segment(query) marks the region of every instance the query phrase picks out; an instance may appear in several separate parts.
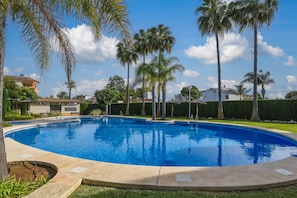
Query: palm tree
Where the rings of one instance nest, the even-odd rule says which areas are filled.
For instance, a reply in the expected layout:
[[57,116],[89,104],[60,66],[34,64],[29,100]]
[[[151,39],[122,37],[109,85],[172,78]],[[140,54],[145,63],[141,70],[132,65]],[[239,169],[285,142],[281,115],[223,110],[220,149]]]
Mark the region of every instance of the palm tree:
[[242,99],[246,94],[247,96],[248,91],[249,93],[251,89],[246,89],[248,88],[243,87],[243,83],[238,84],[240,85],[235,85],[236,89],[233,90],[234,93],[239,95],[240,96],[240,100],[242,100]]
[[148,90],[151,90],[152,94],[152,119],[155,120],[156,118],[156,113],[155,98],[155,94],[156,82],[158,81],[158,77],[159,77],[157,69],[158,69],[158,57],[154,57],[150,63],[148,64],[147,64],[145,72],[147,81],[148,83]]
[[[265,99],[265,95],[266,91],[265,90],[265,86],[267,86],[271,84],[275,83],[274,79],[273,79],[269,76],[271,75],[269,71],[268,70],[265,74],[260,68],[258,75],[257,73],[257,80],[256,78],[257,86],[260,85],[261,87],[261,94],[263,99]],[[254,73],[252,72],[247,72],[249,73],[245,74],[244,79],[242,82],[243,83],[247,83],[245,82],[252,83],[254,82]]]
[[127,97],[127,103],[125,115],[129,115],[130,97],[129,81],[130,75],[130,66],[133,62],[134,63],[136,64],[138,57],[137,53],[136,53],[133,45],[130,40],[130,42],[123,42],[125,43],[119,42],[117,45],[117,57],[120,61],[124,67],[127,62],[127,85],[126,89]]
[[[152,43],[152,51],[158,51],[159,62],[158,63],[158,75],[160,76],[161,66],[162,68],[161,61],[161,57],[165,51],[168,53],[170,53],[172,49],[175,42],[175,38],[173,37],[169,27],[164,26],[163,24],[159,24],[157,27],[153,27],[148,30],[149,34],[149,38]],[[160,77],[159,76],[158,81],[157,91],[158,93],[158,100],[157,115],[160,115],[160,96],[162,84]]]
[[144,102],[145,94],[145,70],[144,70],[146,66],[146,57],[152,50],[151,40],[149,40],[149,38],[148,34],[145,30],[141,29],[138,34],[137,32],[134,36],[135,44],[134,42],[136,52],[143,56],[143,60],[142,64],[138,67],[136,72],[136,76],[142,76],[142,80],[138,79],[142,82],[142,91],[143,89],[142,98],[142,106],[141,115],[146,115],[145,108],[145,100]]
[[59,99],[67,99],[67,92],[63,91],[62,91],[58,93],[57,96]]
[[219,40],[219,36],[223,36],[225,32],[230,30],[232,26],[230,18],[228,15],[228,8],[227,4],[223,1],[219,0],[204,0],[204,1],[203,5],[199,7],[195,10],[195,14],[199,16],[197,23],[202,36],[206,35],[213,34],[215,35],[216,43],[217,56],[218,76],[218,116],[217,114],[218,119],[224,119],[224,118],[221,89],[221,72],[220,55]]
[[[58,45],[62,63],[65,67],[65,71],[67,76],[67,82],[71,79],[72,72],[75,65],[75,60],[71,44],[67,36],[62,30],[64,26],[62,22],[62,18],[57,16],[71,15],[92,25],[96,40],[100,39],[103,27],[107,27],[111,30],[120,34],[122,39],[126,40],[130,39],[128,28],[129,24],[127,11],[123,1],[119,0],[109,0],[103,1],[99,0],[89,1],[70,1],[66,0],[54,1],[43,1],[39,0],[31,1],[7,0],[2,0],[0,4],[0,85],[3,85],[3,73],[5,49],[5,33],[8,26],[7,22],[15,23],[21,27],[21,35],[28,44],[34,55],[37,63],[41,70],[47,69],[50,63],[50,52],[52,47],[50,44],[50,39],[54,35]],[[2,106],[0,109],[0,181],[8,174],[6,153],[4,143],[2,123]],[[3,101],[3,86],[0,86],[0,101]],[[9,22],[6,18],[10,18]]]
[[67,82],[65,82],[65,84],[67,87],[69,91],[68,93],[70,94],[68,96],[70,100],[71,98],[71,90],[75,88],[76,88],[76,82],[72,80],[71,80]]
[[179,61],[177,57],[170,57],[167,59],[163,56],[165,55],[161,55],[161,63],[162,67],[161,69],[159,78],[161,79],[162,83],[162,119],[165,120],[166,118],[166,88],[167,82],[174,80],[173,73],[176,71],[180,71],[180,72],[184,71],[184,67],[180,64],[176,64],[172,65],[175,61]]
[[[265,25],[270,25],[275,13],[278,8],[278,0],[242,0],[240,1],[232,2],[229,4],[233,11],[233,18],[236,23],[240,26],[240,32],[249,27],[253,27],[254,37],[254,60],[253,73],[257,75],[257,61],[258,57],[257,56],[257,40],[258,29]],[[253,83],[253,108],[251,118],[251,120],[256,120],[254,121],[260,120],[258,109],[257,90],[257,77],[255,77]]]

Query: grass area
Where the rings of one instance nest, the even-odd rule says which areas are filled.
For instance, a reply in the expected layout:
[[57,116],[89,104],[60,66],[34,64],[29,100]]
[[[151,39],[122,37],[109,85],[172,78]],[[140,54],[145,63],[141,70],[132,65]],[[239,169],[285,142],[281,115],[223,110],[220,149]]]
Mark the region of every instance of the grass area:
[[103,187],[94,186],[82,185],[68,198],[80,198],[84,197],[93,198],[140,198],[144,197],[149,198],[198,198],[196,197],[203,198],[268,198],[266,197],[273,198],[290,198],[296,197],[297,193],[297,185],[282,188],[266,190],[257,191],[233,192],[211,192],[189,191],[161,191],[139,190],[120,189]]
[[[231,192],[211,192],[189,191],[159,191],[141,190],[123,189],[111,188],[96,186],[81,185],[69,198],[79,198],[83,197],[94,198],[106,197],[111,198],[139,198],[143,197],[150,198],[192,198],[196,197],[203,198],[267,198],[265,197],[273,198],[292,198],[297,196],[297,185],[286,187],[274,189],[262,190],[255,191]],[[252,126],[289,131],[297,134],[297,124],[289,123],[267,122],[254,122],[250,121],[228,120],[207,120],[207,121],[224,123],[227,124],[238,124]]]

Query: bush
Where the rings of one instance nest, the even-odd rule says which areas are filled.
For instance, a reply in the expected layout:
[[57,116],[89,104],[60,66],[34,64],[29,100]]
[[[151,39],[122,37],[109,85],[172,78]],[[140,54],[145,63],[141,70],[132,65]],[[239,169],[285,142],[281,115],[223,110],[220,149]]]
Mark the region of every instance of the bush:
[[47,182],[49,180],[45,177],[43,177],[39,180],[35,181],[26,181],[18,180],[13,176],[11,177],[7,177],[3,179],[0,183],[0,197],[22,197],[29,194]]
[[90,115],[101,115],[102,114],[102,110],[100,109],[93,109],[90,113]]

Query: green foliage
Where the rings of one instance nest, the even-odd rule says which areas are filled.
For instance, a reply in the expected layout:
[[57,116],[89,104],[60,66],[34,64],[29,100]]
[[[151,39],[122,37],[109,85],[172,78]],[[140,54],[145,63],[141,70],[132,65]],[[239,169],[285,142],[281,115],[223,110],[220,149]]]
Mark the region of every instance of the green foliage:
[[90,115],[101,115],[102,114],[102,110],[100,109],[93,109],[90,113]]
[[[192,84],[190,90],[191,100],[196,100],[200,98],[202,94],[201,93],[197,87],[193,85]],[[184,98],[188,98],[189,96],[189,86],[185,87],[183,87],[180,93],[181,93],[181,94]]]
[[5,87],[3,90],[3,101],[2,112],[2,116],[4,119],[7,111],[8,103],[7,99],[8,95],[8,91]]
[[115,90],[108,88],[101,90],[96,90],[95,92],[95,96],[98,103],[104,104],[107,105],[105,104],[110,104],[115,101],[119,98],[119,93]]
[[293,98],[292,97],[297,95],[297,91],[291,91],[289,92],[285,95],[286,100],[287,99]]
[[15,81],[9,78],[4,78],[4,88],[8,90],[8,98],[23,100],[30,99],[35,100],[39,97],[38,96],[35,92],[33,88],[30,88],[22,87],[16,84]]
[[22,197],[29,194],[47,182],[49,180],[45,177],[43,177],[39,180],[35,181],[27,181],[17,180],[14,176],[12,177],[5,177],[0,183],[0,197],[6,198],[13,197]]

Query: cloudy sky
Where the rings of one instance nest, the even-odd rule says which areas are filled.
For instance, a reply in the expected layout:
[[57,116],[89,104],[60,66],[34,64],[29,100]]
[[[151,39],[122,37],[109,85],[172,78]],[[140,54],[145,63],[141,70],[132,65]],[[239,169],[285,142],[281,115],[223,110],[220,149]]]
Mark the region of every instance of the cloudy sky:
[[[202,0],[125,0],[128,9],[131,25],[131,33],[135,34],[141,29],[145,29],[162,24],[169,27],[176,41],[170,56],[175,56],[179,58],[179,63],[186,67],[184,72],[175,74],[176,80],[168,84],[168,99],[179,92],[183,86],[194,85],[201,90],[217,87],[217,71],[215,38],[211,35],[202,37],[197,26],[197,17],[194,13],[195,9],[202,4]],[[297,8],[297,1],[291,1],[279,0],[279,8],[271,25],[260,29],[258,33],[258,69],[271,72],[271,77],[275,80],[275,84],[267,87],[267,95],[270,99],[283,98],[289,91],[297,90],[297,24],[295,13]],[[77,62],[73,78],[77,86],[73,91],[73,96],[81,94],[93,95],[95,91],[104,88],[109,78],[118,74],[126,80],[127,68],[123,67],[116,58],[116,44],[119,40],[113,35],[104,35],[99,42],[94,43],[91,29],[88,25],[67,19],[65,29],[68,33],[74,48]],[[43,97],[56,94],[61,91],[68,91],[65,85],[66,79],[65,72],[56,55],[53,55],[51,67],[45,71],[40,71],[28,47],[20,37],[20,29],[14,24],[8,24],[7,31],[6,54],[4,66],[6,75],[18,75],[23,74],[39,81],[39,95]],[[249,29],[240,33],[235,29],[224,35],[220,42],[221,52],[222,85],[228,88],[233,88],[242,81],[245,73],[253,71],[253,31]],[[134,77],[135,65],[131,70],[131,81]]]

